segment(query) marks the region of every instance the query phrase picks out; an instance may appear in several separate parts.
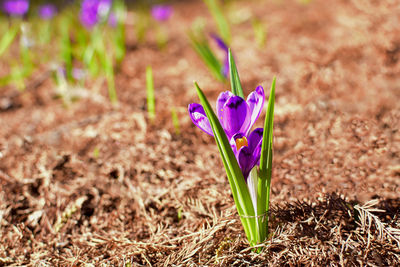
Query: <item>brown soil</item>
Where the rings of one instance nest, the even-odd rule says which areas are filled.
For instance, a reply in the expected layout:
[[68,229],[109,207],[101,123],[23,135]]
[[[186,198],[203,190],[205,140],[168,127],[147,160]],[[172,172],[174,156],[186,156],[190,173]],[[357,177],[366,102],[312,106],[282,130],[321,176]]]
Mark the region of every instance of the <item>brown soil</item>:
[[[190,46],[185,32],[196,16],[210,17],[201,1],[182,1],[174,4],[175,14],[166,26],[170,40],[165,50],[159,51],[153,41],[138,45],[128,36],[129,51],[116,80],[120,105],[114,109],[107,99],[106,84],[88,85],[83,98],[66,107],[55,95],[55,85],[51,78],[41,73],[33,77],[24,94],[10,87],[1,90],[0,121],[0,265],[80,266],[85,264],[122,266],[129,261],[138,266],[201,265],[240,266],[291,265],[398,266],[400,262],[400,35],[400,5],[395,1],[330,1],[318,0],[306,5],[293,1],[235,1],[230,8],[253,13],[268,25],[267,45],[261,49],[255,44],[249,19],[235,25],[232,44],[246,95],[260,84],[268,89],[273,77],[277,76],[272,204],[270,236],[262,253],[256,254],[249,249],[233,203],[227,179],[213,139],[192,125],[186,110],[189,103],[198,101],[192,81],[197,80],[210,100],[214,101],[221,90],[227,90],[229,86],[215,82]],[[155,79],[157,117],[154,125],[148,121],[146,111],[145,68],[152,64]],[[171,119],[171,107],[177,108],[182,133],[176,135]]]

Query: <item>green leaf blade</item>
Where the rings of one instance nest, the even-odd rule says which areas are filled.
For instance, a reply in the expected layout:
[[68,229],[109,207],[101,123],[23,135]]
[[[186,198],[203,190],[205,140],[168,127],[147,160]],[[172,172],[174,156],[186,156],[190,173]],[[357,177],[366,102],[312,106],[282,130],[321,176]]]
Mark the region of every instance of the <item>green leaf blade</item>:
[[10,29],[2,36],[2,37],[0,41],[0,56],[1,56],[6,52],[8,48],[12,43],[17,35],[18,31],[18,27],[14,27]]
[[155,117],[155,102],[154,87],[152,70],[151,66],[147,66],[146,71],[146,82],[147,100],[147,104],[148,114],[151,121],[154,121]]
[[229,60],[230,80],[231,86],[231,90],[234,95],[242,97],[244,100],[244,96],[242,87],[239,76],[235,61],[231,52],[231,49],[229,49],[228,54]]
[[218,81],[225,82],[226,80],[221,70],[222,70],[222,66],[221,62],[220,62],[212,51],[208,43],[205,39],[205,38],[198,37],[195,33],[188,33],[189,37],[191,41],[192,46],[196,52],[206,65],[209,70]]
[[207,6],[215,21],[217,25],[218,29],[219,32],[225,42],[229,43],[231,39],[231,35],[230,31],[229,24],[224,15],[221,7],[217,0],[203,0]]
[[266,217],[265,220],[261,220],[262,218],[259,219],[260,231],[259,241],[263,242],[267,236],[268,228],[268,217],[269,205],[270,187],[272,171],[273,143],[273,124],[274,114],[275,92],[275,88],[276,78],[274,77],[271,87],[270,92],[267,109],[267,113],[265,119],[263,137],[261,153],[260,164],[260,178],[258,184],[258,199],[257,206],[258,214],[262,214],[266,213]]

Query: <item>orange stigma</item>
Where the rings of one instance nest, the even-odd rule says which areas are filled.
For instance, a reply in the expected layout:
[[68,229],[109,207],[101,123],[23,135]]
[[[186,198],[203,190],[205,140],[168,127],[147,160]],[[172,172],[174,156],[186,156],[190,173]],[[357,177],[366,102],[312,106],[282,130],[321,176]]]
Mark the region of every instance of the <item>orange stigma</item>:
[[244,146],[248,146],[247,138],[245,137],[241,137],[243,138],[238,138],[235,140],[237,149],[238,150]]

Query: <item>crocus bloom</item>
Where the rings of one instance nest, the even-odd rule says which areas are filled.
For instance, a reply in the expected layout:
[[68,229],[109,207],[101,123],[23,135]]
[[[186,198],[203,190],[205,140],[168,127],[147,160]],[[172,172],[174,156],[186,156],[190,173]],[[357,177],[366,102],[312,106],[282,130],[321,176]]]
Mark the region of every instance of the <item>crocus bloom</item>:
[[88,28],[92,28],[95,25],[103,18],[108,15],[108,13],[111,7],[111,0],[84,0],[81,6],[80,19],[83,25]]
[[10,15],[17,16],[23,16],[28,11],[29,7],[29,0],[7,0],[3,2],[3,10]]
[[211,36],[214,40],[220,49],[224,51],[225,52],[224,65],[223,63],[222,74],[226,77],[228,77],[229,67],[229,49],[227,45],[225,43],[219,36],[215,34],[211,34]]
[[[259,163],[261,150],[262,136],[263,131],[260,127],[250,133],[250,129],[258,118],[262,110],[265,100],[264,87],[258,86],[255,91],[249,94],[246,101],[242,98],[233,94],[229,91],[223,92],[219,95],[216,105],[218,118],[229,140],[243,174],[246,179],[254,166]],[[195,125],[208,134],[213,136],[212,128],[206,115],[204,109],[199,103],[191,103],[188,108],[190,117]]]
[[151,14],[154,19],[158,21],[165,21],[169,19],[172,14],[172,10],[173,11],[171,7],[167,5],[154,5],[151,10]]
[[56,7],[54,5],[50,4],[45,4],[40,7],[38,13],[39,11],[39,16],[44,19],[49,19],[53,18],[57,11]]

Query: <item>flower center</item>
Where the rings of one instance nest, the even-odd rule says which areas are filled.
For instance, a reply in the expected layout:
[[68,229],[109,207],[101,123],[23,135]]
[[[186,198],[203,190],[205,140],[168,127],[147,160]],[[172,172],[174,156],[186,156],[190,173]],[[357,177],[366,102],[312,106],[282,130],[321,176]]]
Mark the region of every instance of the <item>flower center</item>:
[[244,135],[242,138],[238,138],[235,140],[237,149],[238,150],[244,146],[248,146],[247,138]]

